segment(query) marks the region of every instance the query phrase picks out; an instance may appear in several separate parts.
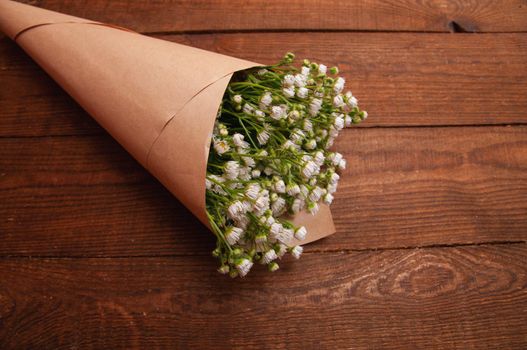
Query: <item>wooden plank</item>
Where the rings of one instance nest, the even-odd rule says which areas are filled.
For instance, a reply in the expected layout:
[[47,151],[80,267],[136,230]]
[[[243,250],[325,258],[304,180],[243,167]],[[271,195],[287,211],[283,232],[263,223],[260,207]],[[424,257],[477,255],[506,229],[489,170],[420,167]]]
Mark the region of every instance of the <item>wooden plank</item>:
[[[339,65],[344,76],[348,77],[349,85],[371,117],[364,126],[423,125],[459,125],[527,123],[527,34],[505,34],[465,35],[431,34],[313,33],[308,35],[301,33],[271,34],[254,34],[167,36],[161,38],[183,43],[268,64],[278,60],[287,49],[296,52],[299,57],[309,57],[320,62]],[[83,113],[77,105],[18,48],[12,43],[5,40],[0,43],[0,80],[5,88],[0,91],[0,136],[26,136],[98,133],[102,130]]]
[[[308,250],[334,250],[387,248],[508,241],[527,241],[527,126],[509,127],[415,128],[388,128],[352,129],[344,131],[335,147],[348,158],[349,166],[343,175],[333,208],[337,231],[334,236],[308,246]],[[0,255],[43,256],[144,256],[194,254],[208,254],[214,246],[213,236],[159,184],[108,136],[62,137],[0,139],[0,231]]]
[[90,348],[125,349],[167,348],[194,349],[307,349],[314,344],[323,349],[409,349],[524,349],[527,345],[527,263],[527,248],[525,244],[387,251],[379,252],[306,254],[300,261],[285,261],[281,271],[272,274],[257,265],[246,279],[234,281],[215,272],[212,260],[201,257],[109,259],[0,259],[0,301],[1,311],[0,344],[3,349],[37,348],[42,349]]
[[356,30],[379,31],[428,31],[447,32],[454,29],[475,32],[527,31],[527,9],[524,2],[520,0],[493,1],[489,0],[472,1],[450,0],[439,0],[432,3],[413,0],[394,1],[372,0],[349,1],[335,0],[318,1],[314,0],[290,0],[286,2],[279,0],[263,1],[223,0],[195,1],[174,0],[164,1],[140,1],[124,0],[107,2],[102,0],[65,2],[61,0],[29,1],[41,7],[78,16],[128,27],[140,32],[244,31],[265,30]]

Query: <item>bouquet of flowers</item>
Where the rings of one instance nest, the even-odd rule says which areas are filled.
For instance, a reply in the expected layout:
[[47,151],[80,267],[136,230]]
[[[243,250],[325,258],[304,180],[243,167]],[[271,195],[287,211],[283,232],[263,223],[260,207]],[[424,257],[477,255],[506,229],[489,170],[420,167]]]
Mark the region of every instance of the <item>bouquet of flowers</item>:
[[359,110],[356,98],[349,92],[344,93],[344,79],[337,76],[339,70],[304,60],[301,65],[293,65],[294,55],[289,53],[276,65],[268,66],[144,36],[123,28],[54,12],[7,0],[0,0],[0,30],[16,42],[127,150],[217,236],[217,246],[213,253],[221,261],[219,271],[233,277],[246,275],[255,262],[266,264],[271,272],[279,269],[276,260],[288,252],[298,258],[302,252],[300,244],[313,241],[333,233],[334,227],[328,205],[332,202],[339,178],[338,172],[347,165],[342,155],[329,150],[340,130],[366,119],[367,113]]
[[327,66],[304,60],[300,69],[293,66],[294,54],[288,53],[278,64],[263,68],[256,68],[239,72],[229,84],[222,101],[214,128],[211,150],[208,161],[206,182],[207,194],[207,213],[217,240],[217,247],[213,253],[222,262],[218,272],[229,274],[233,277],[246,275],[255,261],[267,265],[271,272],[280,268],[276,260],[288,252],[298,259],[304,249],[299,245],[290,246],[294,239],[298,242],[303,241],[307,234],[306,227],[293,225],[283,214],[297,214],[305,208],[313,215],[319,210],[319,200],[330,206],[340,177],[338,172],[346,167],[346,161],[340,153],[329,151],[341,129],[358,123],[367,117],[367,112],[359,110],[356,99],[350,91],[343,94],[345,79],[337,76],[337,66],[328,70]]

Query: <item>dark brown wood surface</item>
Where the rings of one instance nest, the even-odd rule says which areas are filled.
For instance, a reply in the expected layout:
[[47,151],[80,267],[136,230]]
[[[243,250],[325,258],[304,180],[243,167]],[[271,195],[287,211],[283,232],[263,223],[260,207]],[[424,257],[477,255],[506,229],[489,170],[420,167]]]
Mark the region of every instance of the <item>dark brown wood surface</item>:
[[214,272],[215,263],[207,257],[194,255],[168,257],[90,259],[51,259],[5,258],[0,263],[4,285],[0,292],[0,307],[3,317],[1,348],[40,349],[45,348],[148,349],[154,348],[189,349],[289,349],[293,348],[316,349],[372,348],[377,349],[455,349],[480,348],[501,349],[524,348],[527,338],[527,325],[524,306],[527,280],[527,248],[524,243],[489,246],[390,250],[361,252],[309,253],[298,263],[288,262],[279,274],[256,272],[234,283]]
[[342,31],[356,30],[377,31],[424,31],[443,32],[456,31],[479,32],[514,32],[527,30],[527,4],[522,0],[505,0],[501,1],[483,0],[474,1],[454,0],[419,1],[413,0],[363,0],[351,1],[329,0],[269,0],[265,1],[227,0],[200,0],[196,1],[174,0],[149,1],[145,0],[89,0],[75,1],[53,0],[29,0],[24,1],[49,9],[103,22],[113,23],[145,33],[164,32],[243,31],[291,31],[295,30]]
[[[287,51],[294,51],[298,56],[338,65],[348,78],[348,82],[363,107],[375,116],[363,127],[390,126],[513,124],[526,124],[527,96],[527,35],[523,33],[490,34],[386,33],[248,33],[242,34],[164,35],[157,37],[267,64],[273,63]],[[0,92],[0,103],[3,116],[0,120],[0,135],[21,136],[62,135],[102,133],[102,129],[93,121],[29,58],[11,41],[5,38],[0,43],[0,64],[3,68],[2,77],[10,88]]]
[[275,62],[286,50],[339,67],[370,116],[364,126],[343,132],[336,146],[349,161],[333,206],[337,234],[307,246],[305,255],[298,261],[287,259],[274,275],[256,267],[245,280],[231,280],[215,273],[216,261],[209,255],[215,240],[198,221],[61,90],[23,51],[5,37],[0,37],[0,349],[395,349],[527,349],[527,54],[527,3],[523,1],[333,1],[25,1],[49,9],[129,27],[150,35],[264,63]]

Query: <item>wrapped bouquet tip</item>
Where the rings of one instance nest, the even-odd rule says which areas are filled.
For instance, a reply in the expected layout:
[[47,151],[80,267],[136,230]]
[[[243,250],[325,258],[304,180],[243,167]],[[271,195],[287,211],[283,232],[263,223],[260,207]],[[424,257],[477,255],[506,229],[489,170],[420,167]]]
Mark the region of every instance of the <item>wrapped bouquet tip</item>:
[[344,127],[356,124],[367,117],[366,112],[359,110],[356,98],[349,92],[344,92],[344,79],[338,76],[338,70],[305,60],[295,66],[293,54],[287,54],[278,64],[268,66],[142,35],[129,30],[6,0],[0,0],[0,30],[15,41],[139,162],[157,178],[202,222],[217,236],[217,247],[212,254],[220,259],[219,271],[233,277],[246,275],[254,263],[265,264],[271,272],[279,268],[277,261],[288,252],[298,259],[302,251],[301,245],[335,233],[329,205],[337,188],[339,173],[346,165],[342,155],[331,150],[335,138]]

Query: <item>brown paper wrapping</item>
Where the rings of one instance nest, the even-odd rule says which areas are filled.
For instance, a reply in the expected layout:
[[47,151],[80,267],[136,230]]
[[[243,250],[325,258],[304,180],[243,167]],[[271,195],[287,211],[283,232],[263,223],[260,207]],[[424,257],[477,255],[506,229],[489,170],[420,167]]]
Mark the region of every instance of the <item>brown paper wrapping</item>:
[[[203,223],[210,228],[205,211],[205,174],[213,126],[218,108],[227,85],[234,72],[261,65],[256,63],[141,35],[126,29],[54,12],[6,0],[0,0],[0,30],[16,42],[132,155],[162,183]],[[321,204],[319,213],[314,216],[303,211],[291,219],[295,224],[307,226],[309,236],[301,243],[307,243],[329,235],[335,231],[329,207]]]

